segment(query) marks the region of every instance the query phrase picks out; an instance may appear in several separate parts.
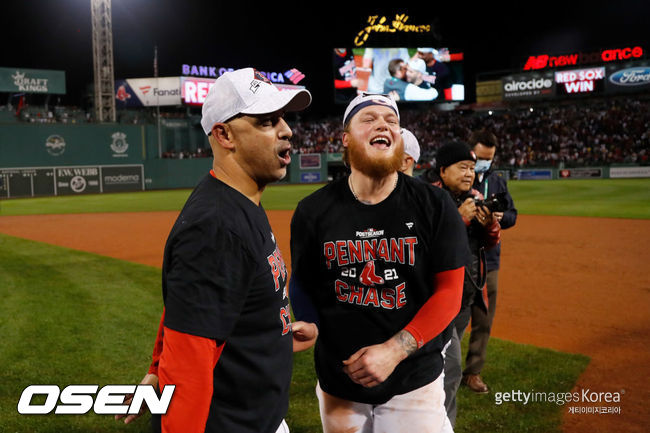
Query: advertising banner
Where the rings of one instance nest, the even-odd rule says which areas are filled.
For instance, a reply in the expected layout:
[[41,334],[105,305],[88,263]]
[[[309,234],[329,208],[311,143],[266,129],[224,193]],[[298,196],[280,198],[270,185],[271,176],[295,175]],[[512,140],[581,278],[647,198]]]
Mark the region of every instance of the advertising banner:
[[181,77],[181,94],[184,104],[202,106],[210,88],[215,80],[207,78]]
[[180,77],[154,77],[152,78],[137,78],[122,80],[116,80],[115,85],[116,104],[117,108],[130,107],[155,106],[166,106],[181,105],[181,100]]
[[503,97],[503,88],[501,80],[491,80],[489,81],[476,81],[476,102],[479,103],[498,102],[502,101]]
[[142,165],[116,165],[112,166],[101,166],[102,192],[114,192],[133,191],[144,190],[144,169]]
[[319,172],[304,172],[300,174],[300,179],[302,183],[311,183],[320,182],[321,180],[321,173]]
[[23,68],[0,68],[0,92],[19,93],[61,94],[66,94],[65,72],[56,70],[27,69]]
[[555,83],[553,71],[545,71],[532,73],[511,75],[502,78],[503,98],[505,100],[532,99],[536,99],[549,97],[553,97],[555,93]]
[[605,86],[605,67],[594,67],[590,68],[571,70],[563,70],[555,72],[555,82],[558,95],[566,95],[594,93],[603,93]]
[[552,180],[552,169],[542,170],[529,170],[523,169],[517,171],[517,178],[520,180]]
[[628,63],[621,65],[611,65],[607,66],[607,78],[605,84],[607,93],[635,93],[650,90],[650,61],[641,61],[639,62]]
[[72,166],[68,167],[60,167],[54,168],[56,178],[55,183],[55,195],[71,195],[85,193],[97,193],[101,192],[100,181],[100,169],[96,166],[77,167]]
[[641,178],[650,177],[650,166],[638,166],[634,167],[610,167],[610,178]]
[[596,167],[591,168],[581,168],[563,169],[559,170],[558,174],[560,179],[573,179],[596,178],[603,178],[603,172],[602,168]]
[[321,154],[299,154],[300,166],[301,169],[317,169],[321,168]]

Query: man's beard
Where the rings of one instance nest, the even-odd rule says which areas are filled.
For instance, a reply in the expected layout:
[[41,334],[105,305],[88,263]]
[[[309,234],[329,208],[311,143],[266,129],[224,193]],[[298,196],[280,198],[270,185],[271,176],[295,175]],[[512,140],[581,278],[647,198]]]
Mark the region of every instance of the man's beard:
[[398,140],[398,142],[392,144],[392,146],[397,146],[390,157],[380,157],[370,156],[365,146],[370,146],[369,144],[356,141],[354,138],[350,137],[349,145],[346,149],[349,162],[350,165],[364,174],[372,178],[379,179],[387,176],[392,173],[397,171],[401,168],[404,156],[404,149],[403,140]]

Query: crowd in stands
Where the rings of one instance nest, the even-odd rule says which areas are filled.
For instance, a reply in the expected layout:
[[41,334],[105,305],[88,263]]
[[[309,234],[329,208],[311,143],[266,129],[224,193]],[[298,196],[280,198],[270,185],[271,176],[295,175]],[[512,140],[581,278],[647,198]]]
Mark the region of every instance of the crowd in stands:
[[[472,130],[485,128],[494,132],[501,142],[493,165],[501,168],[516,169],[522,167],[565,167],[607,165],[621,163],[649,164],[650,136],[650,98],[615,98],[557,102],[505,108],[492,111],[464,110],[440,111],[427,106],[404,106],[401,110],[401,125],[415,134],[421,147],[420,168],[427,168],[434,160],[437,149],[447,140],[466,140]],[[290,121],[294,133],[292,143],[294,153],[342,153],[341,139],[343,131],[339,113],[331,117]],[[34,123],[81,123],[93,121],[89,113],[76,107],[26,107],[20,110],[17,121]],[[124,111],[119,112],[118,122],[135,124],[156,123],[156,114],[152,111]],[[181,146],[174,146],[177,150],[165,152],[164,158],[190,158],[213,157],[209,147],[200,147],[194,150],[185,149]],[[198,115],[188,116],[188,112],[161,112],[163,123],[179,119],[189,119],[188,127],[199,127]],[[0,110],[0,120],[13,114],[13,107],[3,106]]]
[[[437,149],[447,140],[465,140],[473,130],[485,128],[494,132],[501,141],[495,161],[496,166],[513,169],[525,166],[578,166],[623,163],[648,163],[650,144],[650,100],[625,98],[557,105],[540,105],[488,112],[465,111],[441,111],[414,109],[401,111],[401,125],[415,134],[421,147],[420,168],[426,168],[434,160]],[[298,122],[292,126],[294,131],[293,143],[295,152],[307,153],[330,152],[342,152],[342,126],[339,116],[317,122],[311,121]]]
[[162,153],[162,158],[182,159],[201,158],[212,158],[213,155],[210,147],[204,148],[200,147],[195,150],[191,151],[186,150],[182,151],[172,150]]
[[4,120],[16,120],[21,122],[32,123],[86,123],[90,121],[90,114],[86,111],[77,107],[63,106],[26,106],[19,109],[4,105],[0,111]]

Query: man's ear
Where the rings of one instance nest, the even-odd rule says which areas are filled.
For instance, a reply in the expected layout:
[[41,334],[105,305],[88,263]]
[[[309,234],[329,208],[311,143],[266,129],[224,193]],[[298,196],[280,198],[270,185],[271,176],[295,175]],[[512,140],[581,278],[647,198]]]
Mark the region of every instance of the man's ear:
[[349,139],[349,134],[346,132],[344,132],[342,138],[342,143],[344,147],[348,147]]
[[414,160],[410,155],[406,154],[402,162],[401,171],[405,170],[410,167],[410,166],[414,161]]
[[211,134],[217,144],[226,149],[230,150],[234,149],[233,134],[232,130],[228,124],[224,123],[215,123],[212,128]]

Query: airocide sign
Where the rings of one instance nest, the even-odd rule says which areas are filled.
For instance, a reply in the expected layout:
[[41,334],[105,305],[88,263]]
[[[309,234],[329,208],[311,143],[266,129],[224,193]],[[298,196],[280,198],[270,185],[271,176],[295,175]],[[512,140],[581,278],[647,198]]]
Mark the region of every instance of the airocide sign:
[[549,72],[538,73],[522,74],[507,76],[502,78],[503,94],[503,99],[534,99],[544,97],[550,97],[554,95],[555,83],[553,77],[553,73]]

